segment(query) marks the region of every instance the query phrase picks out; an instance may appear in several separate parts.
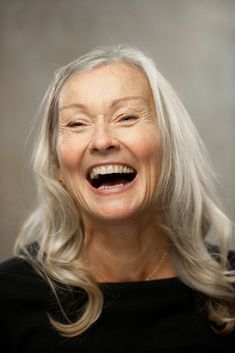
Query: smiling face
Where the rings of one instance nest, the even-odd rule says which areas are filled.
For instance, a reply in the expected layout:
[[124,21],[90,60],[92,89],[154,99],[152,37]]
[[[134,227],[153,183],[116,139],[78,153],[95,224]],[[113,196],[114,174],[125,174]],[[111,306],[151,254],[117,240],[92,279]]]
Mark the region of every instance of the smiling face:
[[147,79],[140,69],[132,65],[122,62],[116,62],[103,65],[73,77],[64,86],[59,98],[59,129],[57,145],[57,151],[59,162],[59,173],[66,188],[76,201],[81,212],[82,217],[90,222],[105,221],[116,221],[132,219],[138,215],[151,212],[154,206],[154,197],[158,182],[160,172],[161,148],[161,141],[151,89]]

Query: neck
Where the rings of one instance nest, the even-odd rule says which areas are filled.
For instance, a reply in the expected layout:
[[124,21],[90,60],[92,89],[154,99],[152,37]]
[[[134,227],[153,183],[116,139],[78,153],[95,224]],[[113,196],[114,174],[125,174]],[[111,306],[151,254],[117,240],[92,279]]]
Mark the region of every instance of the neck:
[[170,260],[170,242],[160,227],[156,224],[140,221],[134,223],[118,224],[110,226],[99,224],[92,224],[85,221],[85,239],[82,253],[80,258],[81,262],[93,275],[98,282],[120,282],[137,281],[151,279],[173,277],[176,275]]

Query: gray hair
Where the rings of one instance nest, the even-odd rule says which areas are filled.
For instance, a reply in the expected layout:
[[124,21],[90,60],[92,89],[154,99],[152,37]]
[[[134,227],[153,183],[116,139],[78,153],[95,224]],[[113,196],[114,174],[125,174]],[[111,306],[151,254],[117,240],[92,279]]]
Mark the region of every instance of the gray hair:
[[[72,197],[59,182],[57,177],[58,161],[56,150],[58,126],[58,101],[62,87],[69,80],[82,72],[113,62],[122,61],[139,68],[147,77],[152,89],[162,140],[163,159],[159,183],[156,192],[158,207],[157,211],[161,216],[162,226],[173,245],[173,260],[181,280],[192,288],[207,296],[208,318],[223,326],[223,332],[228,332],[234,328],[235,324],[234,312],[231,308],[231,303],[234,299],[234,291],[232,285],[235,276],[227,276],[227,257],[229,240],[231,235],[231,223],[220,209],[214,186],[216,179],[210,165],[206,150],[186,110],[170,85],[157,70],[154,62],[138,49],[125,45],[118,45],[111,47],[98,47],[59,70],[51,84],[42,103],[41,114],[43,118],[41,130],[36,145],[33,159],[38,195],[38,205],[24,224],[15,245],[15,253],[29,259],[46,277],[58,299],[62,312],[63,310],[53,281],[85,289],[88,297],[86,307],[76,322],[63,324],[50,318],[54,326],[65,336],[74,336],[83,332],[98,318],[102,310],[103,296],[97,284],[87,271],[82,268],[76,260],[82,248],[83,242],[83,233],[82,220],[77,218],[79,211]],[[219,254],[216,260],[209,252],[205,240],[210,230],[214,232],[219,245]],[[35,255],[30,254],[28,244],[38,243],[39,249]]]

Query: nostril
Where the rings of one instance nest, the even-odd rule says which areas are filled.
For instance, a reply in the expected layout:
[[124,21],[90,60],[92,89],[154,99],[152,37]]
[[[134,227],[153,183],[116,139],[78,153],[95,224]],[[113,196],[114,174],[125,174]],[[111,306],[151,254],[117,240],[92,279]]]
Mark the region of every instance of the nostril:
[[101,117],[96,123],[93,134],[90,141],[90,150],[95,151],[100,151],[102,152],[112,150],[118,147],[118,142],[115,137],[114,139],[113,132],[108,124],[108,122],[104,121],[104,117]]
[[116,148],[116,146],[112,145],[108,145],[110,146],[105,147],[107,146],[95,146],[91,149],[94,151],[108,151],[112,150]]
[[101,139],[97,140],[97,139],[92,141],[90,146],[90,150],[96,152],[100,151],[101,152],[105,152],[117,149],[119,148],[119,144],[118,141],[115,140],[110,138],[111,139]]
[[107,149],[115,149],[117,147],[114,145],[110,145],[112,146],[108,146]]

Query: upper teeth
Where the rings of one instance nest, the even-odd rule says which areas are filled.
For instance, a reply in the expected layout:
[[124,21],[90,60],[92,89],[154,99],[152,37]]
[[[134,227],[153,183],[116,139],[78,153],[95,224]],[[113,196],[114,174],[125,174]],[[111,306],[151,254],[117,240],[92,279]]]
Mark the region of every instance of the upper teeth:
[[103,166],[100,166],[92,168],[89,175],[91,180],[92,179],[98,178],[99,173],[100,175],[116,173],[134,173],[135,171],[135,170],[129,167],[122,165],[107,165]]

